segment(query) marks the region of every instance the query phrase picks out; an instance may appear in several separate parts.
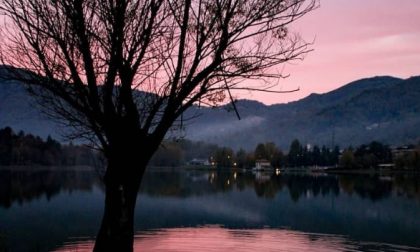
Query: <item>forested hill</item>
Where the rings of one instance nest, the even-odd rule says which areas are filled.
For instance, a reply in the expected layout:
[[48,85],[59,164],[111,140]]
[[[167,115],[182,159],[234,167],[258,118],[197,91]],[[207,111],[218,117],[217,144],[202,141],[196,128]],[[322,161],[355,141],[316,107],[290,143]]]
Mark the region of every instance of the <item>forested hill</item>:
[[[353,82],[333,91],[323,94],[314,94],[295,102],[267,106],[257,101],[241,100],[237,102],[237,107],[243,120],[238,120],[230,105],[223,106],[218,108],[191,108],[185,116],[201,115],[187,124],[184,136],[192,140],[201,140],[211,143],[237,148],[242,147],[246,149],[254,148],[258,142],[272,141],[286,150],[294,138],[298,139],[303,143],[326,145],[354,146],[376,140],[388,144],[398,144],[417,143],[420,139],[420,77],[413,77],[405,80],[392,77],[374,77]],[[51,121],[43,117],[35,105],[33,98],[27,95],[21,84],[4,81],[0,81],[0,128],[10,126],[14,129],[23,131],[44,137],[50,135],[59,140],[59,134],[66,133]]]
[[258,142],[272,141],[285,149],[294,138],[298,139],[303,143],[347,146],[363,144],[375,140],[390,144],[398,144],[417,143],[420,139],[420,77],[415,77],[404,80],[391,77],[374,77],[353,82],[329,93],[323,94],[313,94],[301,100],[291,103],[266,106],[258,102],[243,100],[236,103],[242,120],[237,119],[234,112],[229,113],[225,111],[232,111],[232,106],[228,105],[217,109],[195,109],[194,112],[203,115],[188,126],[186,135],[192,139],[205,141],[237,147],[255,146]]

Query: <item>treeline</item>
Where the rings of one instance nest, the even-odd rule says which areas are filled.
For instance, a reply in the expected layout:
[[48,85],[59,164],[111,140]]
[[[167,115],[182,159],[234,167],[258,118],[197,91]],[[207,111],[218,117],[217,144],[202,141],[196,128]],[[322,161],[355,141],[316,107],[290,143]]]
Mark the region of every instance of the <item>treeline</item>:
[[[254,167],[257,161],[263,160],[270,163],[273,168],[319,166],[338,167],[348,169],[357,169],[374,168],[380,165],[387,164],[399,169],[420,169],[420,145],[393,149],[386,145],[376,141],[355,148],[349,147],[341,151],[338,146],[331,148],[324,146],[316,146],[305,145],[296,140],[292,142],[287,152],[284,152],[272,142],[258,144],[253,151],[247,151],[243,149],[236,151],[230,148],[202,142],[195,142],[184,139],[170,139],[163,143],[150,162],[150,166],[159,166],[174,167],[184,165],[195,158],[205,161],[209,164],[220,168],[235,167],[248,169]],[[49,137],[45,141],[41,138],[21,131],[16,134],[9,126],[0,130],[0,165],[6,166],[13,165],[73,166],[80,165],[95,166],[103,162],[100,154],[86,147],[71,144],[64,145]]]
[[388,146],[376,141],[374,141],[369,144],[360,146],[357,148],[350,147],[344,150],[340,159],[340,167],[350,169],[356,169],[375,168],[381,165],[389,165],[397,169],[420,169],[420,144],[417,146],[411,145],[392,149]]
[[374,141],[367,145],[362,145],[355,149],[350,147],[343,151],[343,153],[340,159],[340,167],[345,168],[351,169],[364,168],[372,168],[376,167],[381,164],[392,164],[393,160],[391,149],[388,146],[376,141]]
[[64,145],[49,137],[45,140],[37,136],[33,136],[32,134],[25,134],[22,130],[16,134],[10,127],[0,129],[0,165],[6,166],[17,165],[31,165],[54,166],[69,166],[82,165],[93,166],[97,164],[100,159],[100,155],[94,151],[86,147],[73,145],[74,144]]
[[287,152],[284,152],[272,142],[261,143],[256,146],[253,151],[247,151],[243,149],[236,151],[228,147],[222,147],[212,144],[201,142],[195,142],[183,139],[184,140],[170,140],[165,142],[153,158],[150,164],[153,166],[179,166],[184,165],[193,159],[199,159],[219,168],[226,168],[233,167],[249,169],[255,167],[256,161],[268,161],[273,168],[290,168],[316,166],[323,167],[332,167],[348,169],[360,169],[375,168],[383,164],[400,169],[420,169],[420,146],[408,146],[403,149],[399,148],[392,150],[388,145],[375,141],[355,147],[349,147],[341,151],[338,145],[333,148],[315,145],[313,146],[303,144],[297,139],[292,142]]
[[394,163],[396,168],[401,169],[413,169],[420,170],[420,145],[419,145],[412,151],[408,151],[410,152],[403,153],[395,158]]
[[178,166],[187,164],[194,159],[198,159],[220,168],[237,167],[250,168],[254,166],[256,158],[261,159],[265,158],[270,159],[273,163],[273,165],[280,165],[284,160],[284,154],[272,143],[263,144],[257,148],[256,156],[253,152],[246,152],[245,150],[241,149],[237,152],[228,147],[221,147],[217,145],[203,142],[196,142],[184,139],[178,140],[173,139],[165,141],[151,160],[150,165],[155,166]]
[[257,160],[266,160],[275,168],[282,168],[307,167],[311,166],[332,167],[347,169],[364,169],[377,168],[381,166],[385,168],[420,170],[420,145],[410,145],[392,149],[388,146],[375,140],[368,144],[361,145],[355,148],[351,147],[341,150],[338,145],[333,148],[306,145],[301,144],[298,140],[294,140],[291,144],[287,154],[281,150],[272,142],[258,144],[254,151],[248,152],[242,149],[236,152],[229,148],[223,147],[217,148],[215,152],[211,155],[210,159],[217,167],[226,167],[253,168]]
[[[362,198],[374,201],[392,196],[394,192],[398,192],[399,196],[420,200],[420,181],[418,176],[412,176],[405,174],[399,174],[393,175],[391,180],[383,179],[379,176],[348,175],[334,176],[308,176],[300,174],[284,174],[280,176],[273,174],[265,178],[260,178],[250,173],[241,173],[234,171],[217,170],[205,174],[201,172],[195,173],[190,172],[186,173],[172,170],[168,171],[146,172],[141,187],[141,193],[156,197],[178,197],[182,198],[216,194],[221,192],[238,191],[253,189],[258,197],[273,198],[281,192],[286,190],[292,200],[296,201],[309,194],[314,197],[331,194],[357,195]],[[21,171],[17,172],[3,172],[0,177],[0,208],[9,208],[17,204],[28,203],[43,196],[48,199],[55,197],[62,191],[66,192],[79,191],[90,191],[95,188],[105,190],[100,179],[95,172],[66,171],[62,172],[47,171],[35,172]]]
[[248,152],[243,149],[235,152],[231,149],[226,147],[218,148],[210,158],[212,162],[219,167],[227,167],[250,168],[255,166],[256,161],[261,160],[268,161],[272,167],[280,168],[281,167],[294,167],[317,166],[332,166],[338,163],[340,151],[337,145],[333,150],[324,146],[320,147],[316,145],[314,147],[302,145],[298,140],[294,140],[291,144],[287,154],[286,154],[272,142],[261,143],[256,146],[254,151]]
[[164,141],[158,150],[152,158],[149,165],[154,166],[161,166],[172,167],[184,165],[193,159],[199,159],[208,160],[212,153],[219,149],[218,145],[206,143],[201,141],[196,142],[185,139],[170,139],[165,141]]

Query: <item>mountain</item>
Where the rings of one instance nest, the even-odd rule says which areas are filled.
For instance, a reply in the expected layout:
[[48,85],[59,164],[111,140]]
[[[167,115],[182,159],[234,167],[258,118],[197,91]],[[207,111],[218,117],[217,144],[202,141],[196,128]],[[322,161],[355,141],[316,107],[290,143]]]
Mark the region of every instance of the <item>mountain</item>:
[[232,110],[232,106],[228,105],[212,110],[208,109],[196,110],[194,112],[203,114],[200,118],[189,125],[185,134],[192,139],[227,145],[237,148],[242,147],[248,149],[254,148],[258,142],[272,141],[286,149],[294,138],[298,139],[302,142],[310,144],[325,144],[329,146],[337,144],[341,146],[357,145],[375,140],[394,145],[418,142],[420,138],[420,77],[414,77],[404,80],[387,76],[370,78],[356,81],[328,93],[322,94],[313,94],[301,100],[294,102],[269,106],[264,106],[263,104],[244,100],[238,102],[237,106],[242,119],[238,120],[234,113],[226,113],[227,110]]
[[[15,131],[21,130],[38,135],[45,138],[49,135],[53,136],[57,138],[63,133],[60,129],[60,127],[43,115],[37,103],[33,97],[27,94],[22,84],[12,81],[8,81],[2,80],[0,76],[0,128],[7,126],[11,126]],[[0,74],[1,76],[1,68],[0,70]]]
[[[267,106],[257,101],[247,100],[240,100],[235,103],[242,120],[238,120],[231,103],[217,108],[193,107],[185,113],[184,118],[199,117],[186,122],[184,135],[191,140],[199,140],[235,148],[253,149],[257,143],[271,141],[286,150],[293,139],[298,139],[303,143],[347,146],[365,143],[376,140],[393,145],[412,143],[417,143],[420,139],[420,77],[413,77],[406,80],[387,76],[363,79],[353,82],[333,91],[323,94],[312,94],[298,101],[282,104]],[[27,95],[21,83],[0,80],[0,128],[7,126],[45,137],[49,135],[57,138],[67,131],[40,114],[40,110],[33,97]]]

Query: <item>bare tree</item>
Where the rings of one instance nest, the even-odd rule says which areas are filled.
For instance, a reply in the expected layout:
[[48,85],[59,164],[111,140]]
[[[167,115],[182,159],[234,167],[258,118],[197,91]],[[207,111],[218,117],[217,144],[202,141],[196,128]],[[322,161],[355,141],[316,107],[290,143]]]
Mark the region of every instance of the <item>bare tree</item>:
[[[25,82],[30,91],[38,97],[49,114],[68,123],[74,129],[73,136],[87,138],[98,144],[108,161],[105,177],[106,195],[104,216],[95,246],[95,251],[132,251],[133,233],[133,216],[137,193],[147,164],[169,130],[186,109],[196,103],[216,104],[232,98],[232,90],[270,91],[272,81],[284,77],[277,67],[283,63],[301,58],[309,51],[308,44],[297,35],[287,30],[290,24],[318,6],[315,0],[84,0],[0,0],[0,10],[5,17],[1,55],[3,63],[16,70],[12,77]],[[254,80],[255,85],[249,81],[242,83],[245,79]]]

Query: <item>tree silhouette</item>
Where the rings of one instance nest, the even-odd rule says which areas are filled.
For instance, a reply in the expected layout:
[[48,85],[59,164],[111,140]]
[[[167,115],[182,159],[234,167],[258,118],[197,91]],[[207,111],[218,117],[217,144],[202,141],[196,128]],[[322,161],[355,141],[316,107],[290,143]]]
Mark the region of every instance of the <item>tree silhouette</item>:
[[[238,90],[277,92],[269,89],[274,81],[285,76],[275,67],[290,60],[300,59],[309,51],[308,44],[287,28],[290,24],[318,6],[316,0],[120,0],[101,1],[96,0],[1,0],[0,11],[6,16],[2,34],[1,58],[12,73],[9,77],[25,82],[32,93],[38,97],[46,113],[70,125],[74,130],[71,136],[87,138],[104,151],[108,164],[105,175],[106,196],[104,217],[96,242],[95,251],[132,251],[133,233],[133,215],[137,192],[148,161],[159,146],[170,128],[183,123],[182,113],[195,103],[214,105],[228,99],[233,100],[231,91]],[[241,85],[243,79],[255,80]]]
[[255,147],[254,155],[256,159],[269,159],[267,152],[266,147],[263,143],[259,143],[261,144],[258,144],[256,148]]
[[299,141],[296,139],[294,140],[293,140],[290,146],[289,152],[288,155],[288,159],[289,165],[293,167],[300,166],[302,165],[302,162],[303,148]]

